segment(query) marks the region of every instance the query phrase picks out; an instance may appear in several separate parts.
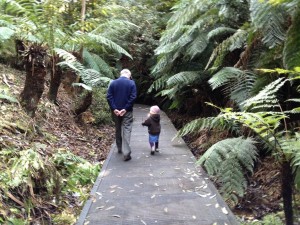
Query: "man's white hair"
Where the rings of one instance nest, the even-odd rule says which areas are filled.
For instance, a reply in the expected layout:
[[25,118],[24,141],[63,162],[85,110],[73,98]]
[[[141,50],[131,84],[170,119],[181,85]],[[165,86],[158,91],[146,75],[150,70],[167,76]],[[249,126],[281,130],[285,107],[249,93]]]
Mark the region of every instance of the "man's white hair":
[[123,69],[120,73],[121,76],[126,76],[124,77],[130,78],[131,77],[131,73],[129,69]]

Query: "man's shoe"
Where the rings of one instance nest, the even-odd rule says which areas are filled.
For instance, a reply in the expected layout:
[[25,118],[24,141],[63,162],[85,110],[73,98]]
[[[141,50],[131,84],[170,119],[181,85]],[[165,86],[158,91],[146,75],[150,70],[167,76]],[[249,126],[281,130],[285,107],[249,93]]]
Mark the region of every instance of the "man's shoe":
[[120,150],[118,150],[118,154],[121,154],[123,152]]
[[156,147],[155,152],[159,152],[159,149],[157,148]]
[[128,156],[124,156],[124,161],[128,161],[131,160],[131,156],[129,154]]

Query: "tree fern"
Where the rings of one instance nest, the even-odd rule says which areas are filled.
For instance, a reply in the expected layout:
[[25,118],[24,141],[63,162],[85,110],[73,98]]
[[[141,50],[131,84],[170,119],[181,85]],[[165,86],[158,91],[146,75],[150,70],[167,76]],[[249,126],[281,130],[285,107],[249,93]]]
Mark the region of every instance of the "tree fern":
[[176,51],[180,48],[185,46],[193,40],[192,36],[185,34],[184,34],[180,36],[176,41],[166,44],[161,47],[159,47],[155,50],[155,54],[159,55],[160,54],[164,54],[169,53],[175,51]]
[[195,19],[201,12],[205,12],[214,4],[213,1],[190,0],[189,0],[187,1],[181,1],[181,2],[172,8],[177,12],[173,14],[173,15],[168,22],[167,27],[167,28],[175,26],[181,26],[186,24]]
[[284,78],[278,78],[278,79],[268,85],[255,96],[241,103],[242,108],[243,107],[247,110],[262,110],[266,111],[268,109],[278,108],[279,106],[276,94],[277,92],[288,80]]
[[243,197],[247,184],[246,172],[253,172],[254,163],[257,157],[257,149],[255,145],[256,142],[250,138],[244,139],[241,137],[236,138],[231,138],[223,140],[211,146],[197,162],[205,168],[209,175],[216,176],[217,182],[221,184],[220,192],[226,200],[228,200],[236,204],[238,201],[238,197]]
[[266,1],[252,0],[250,2],[250,7],[252,24],[256,30],[260,30],[263,35],[263,41],[267,46],[271,48],[275,46],[283,43],[285,39],[286,29],[286,18],[288,18],[288,14],[286,13],[286,9],[281,5],[273,5]]
[[186,50],[186,54],[192,59],[201,54],[207,48],[208,44],[209,43],[205,34],[198,34],[198,36],[191,41],[188,45]]
[[232,67],[225,67],[215,74],[214,74],[212,78],[208,81],[211,86],[213,90],[222,86],[225,86],[224,91],[230,98],[231,99],[239,104],[247,99],[251,96],[251,92],[256,78],[256,75],[250,71],[243,71],[239,69]]
[[213,63],[212,67],[217,67],[221,66],[225,57],[228,53],[233,51],[236,49],[242,49],[244,46],[248,35],[246,31],[242,30],[239,30],[231,36],[225,40],[215,48],[207,64],[205,69],[208,69]]
[[158,77],[162,76],[163,72],[165,72],[171,69],[172,68],[172,64],[173,58],[172,60],[172,55],[163,55],[158,57],[158,60],[156,64],[152,70],[151,72],[152,74],[155,78],[160,78]]
[[191,133],[197,133],[204,129],[213,129],[230,130],[234,131],[237,127],[235,125],[235,121],[231,119],[228,119],[220,115],[221,116],[213,117],[199,118],[188,123],[182,128],[178,131],[177,135],[180,136],[184,136]]
[[85,49],[84,48],[83,55],[84,62],[87,66],[87,67],[95,70],[99,72],[105,76],[106,77],[108,77],[112,79],[114,78],[114,76],[112,72],[112,70],[108,64],[99,56],[90,52]]
[[0,41],[1,41],[9,39],[14,35],[15,31],[7,27],[0,27]]
[[299,6],[293,17],[292,24],[289,29],[287,33],[287,39],[284,47],[283,54],[283,59],[284,65],[286,69],[293,69],[298,66],[299,68],[300,62],[300,36],[299,32],[300,26],[299,19],[300,21],[300,11]]
[[169,99],[173,99],[175,98],[175,94],[178,92],[178,88],[177,86],[173,86],[172,88],[161,90],[163,91],[158,92],[156,96],[160,96],[158,95],[164,96],[168,96]]
[[229,35],[234,34],[236,31],[237,30],[229,27],[218,27],[212,30],[207,34],[207,38],[210,40],[218,39],[218,38]]
[[57,53],[55,54],[57,54],[63,59],[68,62],[73,62],[77,61],[76,57],[74,55],[63,49],[57,48],[52,49]]
[[149,93],[154,90],[156,90],[156,91],[160,89],[162,89],[166,86],[166,82],[169,76],[167,75],[165,75],[155,80],[149,88],[148,91]]
[[[97,86],[103,86],[107,85],[108,82],[111,81],[111,78],[107,77],[103,74],[99,71],[92,69],[87,68],[78,61],[75,56],[68,52],[62,49],[54,48],[55,52],[65,61],[63,61],[57,64],[63,68],[69,69],[75,72],[79,76],[80,76],[84,83],[92,87]],[[87,86],[80,84],[74,83],[76,84],[72,84],[76,86],[81,86],[86,89],[89,90],[91,89]]]
[[200,72],[198,71],[184,71],[170,77],[167,81],[167,86],[172,86],[176,85],[185,86],[191,84],[197,80],[200,76]]
[[103,45],[108,47],[108,48],[117,52],[125,55],[131,59],[132,59],[132,56],[124,49],[123,48],[112,41],[100,35],[96,35],[91,33],[87,33],[86,36],[86,38],[93,42],[100,43],[98,44],[103,44]]
[[80,75],[84,83],[92,87],[99,86],[107,86],[108,84],[112,79],[107,77],[106,77],[97,71],[92,69],[86,69],[82,71],[81,71]]

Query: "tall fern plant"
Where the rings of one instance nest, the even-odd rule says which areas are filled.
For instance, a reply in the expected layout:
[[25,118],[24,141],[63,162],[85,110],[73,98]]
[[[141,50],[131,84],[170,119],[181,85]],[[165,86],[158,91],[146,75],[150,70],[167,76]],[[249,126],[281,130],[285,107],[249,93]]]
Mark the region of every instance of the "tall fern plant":
[[[284,203],[284,209],[286,217],[286,224],[293,224],[293,214],[292,199],[293,187],[298,187],[300,172],[298,168],[299,162],[299,133],[287,130],[286,120],[288,117],[288,112],[284,112],[277,98],[277,92],[290,80],[282,78],[279,78],[266,87],[255,96],[241,103],[243,111],[237,112],[230,108],[223,109],[219,108],[221,112],[216,118],[202,118],[191,122],[185,126],[179,131],[179,135],[183,135],[203,129],[223,128],[228,129],[228,126],[233,125],[245,126],[252,130],[255,134],[252,138],[261,143],[270,151],[276,160],[280,163],[281,167],[282,186],[281,190]],[[242,197],[246,187],[246,179],[242,177],[247,171],[252,172],[257,152],[253,141],[251,145],[245,145],[248,141],[240,137],[237,139],[227,139],[215,144],[202,156],[198,162],[205,167],[209,175],[216,176],[218,181],[221,185],[221,191],[225,197],[237,204],[238,196]],[[221,162],[227,164],[222,171],[216,162]],[[231,144],[229,149],[228,144]],[[296,181],[297,186],[294,185]]]
[[[203,99],[210,99],[209,89],[206,85],[211,73],[223,65],[224,58],[229,54],[234,54],[244,48],[245,43],[248,35],[245,29],[238,28],[247,21],[249,17],[248,1],[224,1],[218,2],[210,0],[208,1],[190,0],[188,1],[180,1],[173,9],[174,14],[169,20],[166,29],[161,38],[159,46],[155,51],[158,61],[152,70],[152,74],[155,80],[149,90],[158,92],[158,95],[165,96],[173,102],[173,106],[177,108],[182,108],[187,96],[199,97]],[[230,60],[230,66],[234,66],[234,61]],[[207,90],[202,93],[203,88]]]

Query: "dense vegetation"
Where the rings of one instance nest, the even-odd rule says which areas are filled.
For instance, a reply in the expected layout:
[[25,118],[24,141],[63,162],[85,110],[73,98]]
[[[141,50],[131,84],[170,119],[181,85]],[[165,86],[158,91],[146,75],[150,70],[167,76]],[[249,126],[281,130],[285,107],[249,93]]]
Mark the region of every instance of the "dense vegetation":
[[[14,97],[8,88],[1,88],[0,98],[3,102],[21,105],[28,118],[36,118],[39,103],[45,91],[49,101],[55,109],[60,103],[58,97],[61,83],[74,100],[72,112],[76,118],[81,118],[89,108],[97,119],[94,124],[111,123],[102,90],[109,81],[117,76],[119,69],[127,67],[132,70],[139,89],[139,102],[151,104],[155,102],[165,110],[179,113],[195,119],[179,125],[181,129],[178,134],[186,138],[200,136],[204,133],[215,138],[215,144],[211,141],[199,142],[197,147],[205,148],[198,161],[215,181],[223,196],[232,208],[238,205],[246,193],[249,177],[253,172],[259,159],[268,155],[280,167],[281,189],[284,216],[281,220],[288,224],[296,223],[298,191],[300,180],[299,116],[300,34],[300,6],[298,0],[177,0],[161,1],[157,0],[125,1],[120,0],[84,1],[50,0],[46,1],[20,0],[0,0],[0,60],[26,71],[26,80],[19,98]],[[1,167],[5,172],[1,175],[0,222],[16,220],[27,223],[34,217],[41,217],[43,222],[52,222],[54,217],[40,210],[42,203],[36,200],[35,195],[45,193],[46,197],[58,204],[61,197],[54,195],[62,190],[65,195],[77,193],[88,183],[79,177],[69,178],[70,174],[82,174],[81,167],[87,163],[71,153],[62,153],[57,149],[48,154],[39,154],[48,147],[32,141],[26,146],[1,145]],[[88,170],[92,178],[99,168],[89,164]],[[276,217],[267,217],[265,224],[278,224]],[[21,162],[31,166],[22,166],[27,169],[16,172]],[[46,174],[50,179],[46,187],[42,185]],[[20,179],[12,180],[11,173],[17,173]],[[17,126],[22,133],[28,134],[21,124]],[[16,196],[27,196],[20,203]],[[102,99],[98,105],[93,103],[95,98]],[[1,210],[10,204],[10,210]],[[38,132],[33,126],[32,133]],[[77,183],[60,182],[67,180]],[[7,125],[1,128],[15,127]],[[72,168],[68,168],[71,159]],[[1,124],[8,124],[4,119]]]

